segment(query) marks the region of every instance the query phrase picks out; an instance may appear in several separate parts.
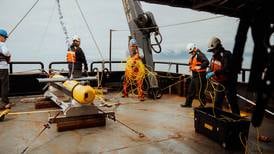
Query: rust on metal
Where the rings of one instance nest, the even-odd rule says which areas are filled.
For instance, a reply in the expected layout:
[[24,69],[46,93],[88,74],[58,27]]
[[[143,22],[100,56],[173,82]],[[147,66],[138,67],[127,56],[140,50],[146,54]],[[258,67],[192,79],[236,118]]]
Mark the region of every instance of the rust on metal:
[[35,105],[35,109],[39,109],[52,108],[61,108],[59,106],[50,100],[44,100],[42,101],[36,102]]
[[106,125],[105,115],[103,114],[96,114],[96,116],[90,117],[92,116],[88,116],[74,117],[56,118],[57,122],[57,131],[60,132],[70,130],[85,128],[95,127],[104,126]]

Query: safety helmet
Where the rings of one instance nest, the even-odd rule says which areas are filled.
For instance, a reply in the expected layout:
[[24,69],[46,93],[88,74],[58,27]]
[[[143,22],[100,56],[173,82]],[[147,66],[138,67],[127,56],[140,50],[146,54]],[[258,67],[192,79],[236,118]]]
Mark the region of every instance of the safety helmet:
[[8,37],[8,34],[6,30],[2,29],[0,29],[0,35],[6,38]]
[[210,50],[214,49],[219,45],[221,44],[221,40],[220,39],[216,37],[212,37],[209,41],[208,45],[208,49]]
[[189,53],[191,53],[194,49],[198,48],[197,47],[195,43],[188,43],[186,47],[186,48],[188,52]]
[[130,46],[137,45],[137,42],[135,38],[132,38],[129,43]]
[[72,38],[72,41],[76,41],[80,42],[80,37],[78,35],[74,35]]

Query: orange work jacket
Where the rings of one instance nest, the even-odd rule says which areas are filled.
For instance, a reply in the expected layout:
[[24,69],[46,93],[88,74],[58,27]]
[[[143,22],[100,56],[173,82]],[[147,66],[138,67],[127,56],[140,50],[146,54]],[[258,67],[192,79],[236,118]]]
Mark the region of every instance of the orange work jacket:
[[197,55],[194,56],[189,59],[189,62],[190,70],[196,72],[205,72],[206,70],[206,68],[202,69],[197,69],[194,67],[198,66],[201,66],[202,63],[201,62],[197,60]]

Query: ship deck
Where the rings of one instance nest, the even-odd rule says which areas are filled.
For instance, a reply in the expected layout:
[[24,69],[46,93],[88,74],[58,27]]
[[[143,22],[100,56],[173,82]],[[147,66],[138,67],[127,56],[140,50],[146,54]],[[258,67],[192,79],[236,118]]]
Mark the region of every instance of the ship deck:
[[[120,105],[114,109],[116,118],[138,132],[142,133],[146,136],[141,137],[126,127],[117,122],[108,119],[105,127],[98,127],[74,130],[73,131],[57,132],[56,128],[56,124],[52,124],[50,129],[45,130],[40,136],[33,140],[43,128],[43,124],[47,122],[49,115],[53,115],[57,112],[55,108],[35,110],[33,105],[40,96],[26,97],[15,97],[10,100],[16,103],[10,114],[6,116],[5,121],[0,123],[0,138],[1,142],[0,147],[0,154],[6,154],[21,153],[26,146],[30,146],[26,153],[52,154],[63,153],[69,154],[72,153],[161,153],[189,153],[193,154],[198,153],[243,153],[243,151],[237,151],[225,150],[216,142],[201,134],[195,132],[194,125],[194,113],[193,108],[181,108],[180,105],[186,98],[175,95],[164,94],[161,99],[153,100],[148,98],[143,102],[138,101],[136,97],[132,96],[128,98],[121,98],[119,93],[113,92],[108,94],[104,97],[113,102],[119,102]],[[265,118],[260,130],[260,134],[272,137],[272,142],[269,143],[257,142],[256,137],[256,129],[250,125],[247,152],[252,153],[259,153],[259,148],[264,153],[274,153],[274,146],[273,142],[274,134],[273,130],[274,126],[273,120]],[[198,102],[195,100],[193,106],[198,106]]]

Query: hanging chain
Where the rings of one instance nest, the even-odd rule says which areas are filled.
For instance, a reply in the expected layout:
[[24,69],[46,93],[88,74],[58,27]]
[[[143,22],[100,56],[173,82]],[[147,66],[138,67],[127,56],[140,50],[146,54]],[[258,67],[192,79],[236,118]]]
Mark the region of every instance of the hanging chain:
[[70,45],[70,44],[68,32],[64,21],[63,22],[64,19],[63,14],[61,9],[60,0],[56,0],[58,8],[58,11],[60,24],[64,33],[65,37],[65,41],[69,49]]

